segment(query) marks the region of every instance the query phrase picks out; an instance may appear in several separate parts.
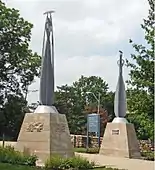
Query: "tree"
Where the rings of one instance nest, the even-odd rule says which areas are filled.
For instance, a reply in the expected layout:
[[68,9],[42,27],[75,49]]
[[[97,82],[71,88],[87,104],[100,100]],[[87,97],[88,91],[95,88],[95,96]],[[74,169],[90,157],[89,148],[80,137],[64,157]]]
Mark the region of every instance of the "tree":
[[[0,0],[0,109],[1,107],[0,114],[0,128],[4,124],[14,125],[16,130],[19,128],[20,121],[22,121],[23,113],[22,108],[26,106],[27,102],[23,99],[27,94],[28,90],[28,86],[34,81],[35,76],[39,76],[40,70],[41,61],[41,57],[36,54],[38,53],[33,53],[29,48],[29,43],[31,39],[31,30],[33,26],[32,24],[25,20],[20,16],[19,11],[13,8],[7,8],[4,3]],[[7,132],[15,137],[17,134],[9,132],[11,130],[11,126]],[[0,134],[3,134],[2,129],[0,129]],[[11,113],[15,114],[10,117]],[[17,117],[20,119],[13,119]],[[15,100],[15,102],[12,101]],[[18,107],[18,112],[17,110]]]
[[153,0],[148,0],[150,7],[149,11],[149,15],[147,19],[144,19],[144,23],[141,26],[144,31],[145,35],[145,38],[147,45],[139,45],[135,43],[133,43],[131,39],[130,42],[135,50],[135,54],[132,54],[131,57],[133,59],[134,63],[132,63],[127,60],[127,65],[130,69],[130,79],[128,82],[129,88],[127,92],[128,96],[128,109],[130,113],[128,116],[131,122],[135,123],[136,130],[139,138],[143,139],[147,139],[149,138],[153,139],[154,131],[154,124],[153,120],[154,116],[154,38],[155,40],[154,31],[155,22],[154,19],[154,9],[155,1]]
[[[112,92],[110,94],[108,91],[108,85],[104,80],[99,77],[93,76],[87,77],[81,76],[79,80],[74,82],[71,86],[65,85],[60,87],[56,87],[58,88],[58,90],[55,94],[56,98],[56,102],[55,105],[61,113],[65,113],[67,117],[71,133],[78,134],[85,134],[86,132],[86,115],[91,112],[97,112],[97,102],[93,95],[92,94],[88,94],[85,92],[92,92],[96,95],[101,94],[101,100],[100,113],[107,115],[105,110],[104,112],[104,108],[108,110],[108,114],[111,115],[111,119],[113,116],[113,107],[112,94],[111,96]],[[89,107],[89,111],[87,110],[86,105],[86,96],[88,99]],[[106,118],[104,118],[105,122]]]
[[23,97],[24,96],[10,95],[9,94],[7,101],[4,106],[3,111],[1,115],[2,116],[4,121],[3,120],[3,125],[2,127],[5,133],[6,138],[10,139],[11,138],[12,140],[16,140],[18,136],[19,131],[25,114],[28,110],[28,108],[26,106],[27,103]]
[[24,20],[20,15],[18,10],[12,9],[6,7],[5,4],[0,1],[0,56],[0,88],[1,92],[9,93],[13,92],[14,93],[19,93],[24,92],[26,95],[28,88],[28,86],[33,82],[34,78],[34,77],[39,75],[40,66],[41,62],[41,58],[36,53],[32,53],[32,50],[29,49],[29,44],[31,37],[31,30],[33,26],[32,24]]

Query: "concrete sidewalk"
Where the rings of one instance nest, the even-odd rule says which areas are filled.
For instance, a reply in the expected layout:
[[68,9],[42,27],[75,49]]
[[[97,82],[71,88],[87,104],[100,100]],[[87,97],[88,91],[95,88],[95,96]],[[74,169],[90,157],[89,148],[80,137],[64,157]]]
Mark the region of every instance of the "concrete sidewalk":
[[76,153],[76,155],[80,155],[79,156],[87,158],[90,161],[92,161],[96,163],[97,165],[104,166],[104,165],[109,167],[122,169],[133,170],[154,170],[154,164],[155,162],[153,161],[149,161],[137,159],[120,158],[116,157],[110,157],[102,155],[96,154],[90,154],[80,153]]

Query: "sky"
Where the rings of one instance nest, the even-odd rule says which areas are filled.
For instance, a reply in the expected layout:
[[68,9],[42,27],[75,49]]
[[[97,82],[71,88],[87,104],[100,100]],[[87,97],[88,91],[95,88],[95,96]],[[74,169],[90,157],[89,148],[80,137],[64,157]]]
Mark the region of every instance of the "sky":
[[[32,37],[30,44],[31,49],[41,55],[45,19],[45,15],[42,14],[49,10],[55,10],[53,17],[55,48],[55,86],[60,86],[66,84],[70,84],[79,79],[81,75],[88,76],[100,76],[109,84],[109,90],[115,91],[118,75],[118,68],[117,61],[119,57],[119,50],[123,51],[125,60],[127,57],[130,61],[130,54],[134,52],[132,47],[129,43],[129,38],[140,44],[144,43],[144,33],[140,26],[144,18],[146,18],[148,14],[148,4],[147,0],[74,0],[2,0],[6,3],[7,7],[12,7],[19,10],[22,17],[33,24]],[[28,99],[29,103],[38,101],[38,92],[30,92],[28,95]],[[36,79],[35,83],[30,86],[28,90],[39,90],[39,79]],[[124,67],[123,72],[124,80],[128,79],[129,68]]]

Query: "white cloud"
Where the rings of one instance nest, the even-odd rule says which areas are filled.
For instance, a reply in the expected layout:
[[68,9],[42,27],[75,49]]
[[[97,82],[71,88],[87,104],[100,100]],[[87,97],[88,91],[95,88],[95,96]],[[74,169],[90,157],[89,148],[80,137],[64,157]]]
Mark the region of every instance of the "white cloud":
[[[105,56],[107,57],[101,56],[95,56],[85,57],[77,56],[75,57],[69,58],[66,60],[59,61],[59,65],[62,65],[62,69],[58,69],[59,67],[60,66],[56,65],[56,80],[58,85],[61,85],[62,82],[66,83],[70,83],[78,79],[80,75],[90,76],[92,75],[97,76],[101,76],[105,81],[109,83],[110,87],[110,89],[115,90],[116,82],[117,84],[118,67],[116,62],[117,60],[117,56]],[[125,76],[127,79],[127,73],[126,75],[127,70],[125,67]],[[115,75],[113,72],[115,69]],[[65,75],[66,73],[66,77]]]
[[[120,1],[112,0],[5,0],[7,6],[19,9],[22,16],[27,20],[34,24],[34,27],[32,31],[32,40],[30,45],[33,51],[37,51],[41,55],[43,33],[44,29],[45,16],[42,13],[48,10],[55,9],[56,11],[53,17],[55,44],[55,69],[56,85],[60,85],[68,83],[70,84],[79,78],[82,74],[86,76],[95,75],[100,76],[107,81],[111,90],[115,90],[118,74],[117,70],[118,68],[116,63],[118,56],[118,50],[123,50],[127,58],[131,52],[131,47],[127,40],[133,37],[135,41],[142,43],[143,39],[143,33],[140,27],[143,18],[147,16],[148,8],[147,0],[118,0]],[[35,102],[38,97],[36,93],[34,94],[30,93],[28,98],[30,102]],[[30,89],[39,89],[39,79],[33,84],[31,85]],[[128,72],[127,68],[124,68],[124,78],[127,79]]]

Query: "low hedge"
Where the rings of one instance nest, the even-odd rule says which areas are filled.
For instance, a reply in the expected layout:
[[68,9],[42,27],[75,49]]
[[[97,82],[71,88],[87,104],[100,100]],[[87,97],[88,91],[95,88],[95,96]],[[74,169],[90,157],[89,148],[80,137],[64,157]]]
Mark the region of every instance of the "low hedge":
[[0,146],[0,162],[3,163],[7,163],[19,165],[22,165],[35,166],[36,164],[37,157],[34,155],[22,154],[21,152],[15,151],[13,147],[9,146],[4,147]]

